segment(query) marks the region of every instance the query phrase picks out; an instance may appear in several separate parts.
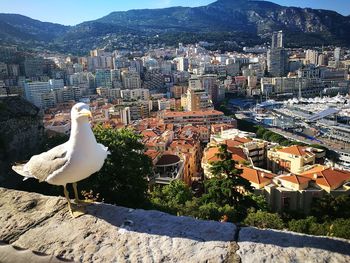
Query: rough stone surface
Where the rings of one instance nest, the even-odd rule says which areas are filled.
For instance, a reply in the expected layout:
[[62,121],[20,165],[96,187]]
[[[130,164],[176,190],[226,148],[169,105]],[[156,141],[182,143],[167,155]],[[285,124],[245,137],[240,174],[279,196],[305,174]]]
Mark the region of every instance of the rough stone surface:
[[[72,262],[74,261],[63,260],[59,258],[52,255],[46,255],[42,253],[35,252],[28,250],[23,249],[4,243],[0,242],[0,262],[3,263],[23,262],[38,263],[53,263]],[[14,257],[16,257],[15,261]]]
[[11,174],[11,167],[14,162],[26,160],[38,151],[38,147],[42,142],[44,128],[41,113],[38,108],[19,96],[0,96],[0,182],[7,183],[9,180],[14,178],[8,175]]
[[0,247],[0,254],[7,251],[6,262],[24,262],[21,257],[32,257],[40,253],[52,259],[62,258],[76,262],[212,262],[274,262],[334,262],[341,263],[350,262],[350,241],[340,239],[310,236],[289,232],[273,230],[262,230],[249,227],[240,229],[237,243],[233,240],[237,234],[237,230],[234,224],[197,220],[187,217],[177,217],[156,211],[136,210],[99,203],[95,203],[87,207],[87,214],[74,220],[69,213],[65,199],[61,197],[49,197],[34,193],[30,193],[0,188],[0,239],[17,248],[25,249],[24,252],[12,253],[13,247]]
[[241,257],[242,263],[255,262],[253,263],[262,262],[314,262],[341,263],[350,262],[350,242],[347,240],[331,238],[311,236],[290,232],[274,230],[263,230],[250,227],[240,229],[238,243],[240,248],[237,253]]
[[64,198],[56,197],[49,197],[37,194],[4,189],[0,189],[0,239],[9,242],[18,247],[51,255],[58,256],[78,262],[238,262],[239,258],[235,253],[238,247],[233,240],[237,228],[232,224],[197,220],[187,217],[177,217],[156,211],[136,210],[99,203],[93,204],[87,207],[88,214],[76,219],[71,218]]

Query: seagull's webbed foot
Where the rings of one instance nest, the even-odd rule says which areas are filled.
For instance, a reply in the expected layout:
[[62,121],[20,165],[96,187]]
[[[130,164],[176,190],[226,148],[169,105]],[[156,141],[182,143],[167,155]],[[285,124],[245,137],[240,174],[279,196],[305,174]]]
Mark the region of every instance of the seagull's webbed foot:
[[71,203],[69,196],[69,194],[66,188],[66,186],[64,186],[64,194],[68,204],[68,208],[72,216],[72,217],[76,218],[85,214],[86,214],[86,212],[85,208]]
[[88,205],[94,202],[94,200],[88,199],[83,200],[79,199],[79,197],[77,187],[77,183],[73,183],[72,185],[74,190],[75,198],[75,203],[77,204]]
[[81,206],[73,205],[70,210],[72,216],[75,218],[79,217],[85,214],[86,214],[86,210],[85,207]]

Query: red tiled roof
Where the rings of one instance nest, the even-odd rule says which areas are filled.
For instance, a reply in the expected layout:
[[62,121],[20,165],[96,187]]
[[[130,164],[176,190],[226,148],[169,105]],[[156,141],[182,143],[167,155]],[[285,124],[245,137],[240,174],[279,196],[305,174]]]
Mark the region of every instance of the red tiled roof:
[[147,137],[156,137],[157,135],[154,131],[150,130],[144,130],[140,133],[144,136]]
[[[342,170],[325,167],[323,166],[324,169],[322,171],[322,165],[321,167],[317,169],[315,168],[305,172],[300,175],[311,179],[315,181],[317,183],[316,184],[324,186],[329,187],[332,189],[336,189],[344,183],[350,180],[350,172]],[[317,178],[315,178],[316,176],[317,174]]]
[[[220,161],[220,158],[216,156],[219,152],[219,147],[211,147],[213,148],[209,148],[204,154],[204,157],[208,163],[210,163]],[[232,152],[232,160],[238,162],[247,160],[242,150],[238,148]]]
[[191,148],[195,147],[195,141],[191,139],[176,139],[178,140],[174,140],[170,145],[170,148],[179,147]]
[[284,180],[295,184],[300,185],[310,181],[312,180],[309,178],[304,177],[292,174],[293,175],[290,175],[278,178],[281,180]]
[[234,147],[228,147],[228,151],[232,153],[233,154],[233,158],[234,160],[240,162],[238,161],[242,161],[247,160],[247,158],[242,148]]
[[153,150],[147,150],[144,154],[148,156],[153,160],[155,160],[160,153],[159,151]]
[[270,173],[266,172],[252,168],[248,167],[243,167],[241,177],[242,177],[249,181],[253,183],[260,184],[269,182],[277,175]]
[[287,153],[290,154],[298,156],[303,156],[311,154],[307,151],[305,150],[308,148],[301,146],[294,145],[292,146],[277,150],[279,152]]

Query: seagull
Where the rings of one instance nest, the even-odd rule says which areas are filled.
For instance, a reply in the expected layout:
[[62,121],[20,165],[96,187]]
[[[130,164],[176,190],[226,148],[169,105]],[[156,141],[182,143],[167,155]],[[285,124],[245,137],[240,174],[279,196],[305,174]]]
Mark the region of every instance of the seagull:
[[15,172],[25,177],[24,180],[31,178],[35,178],[42,182],[46,182],[53,185],[63,186],[65,198],[67,199],[69,209],[73,217],[77,217],[85,213],[83,208],[73,208],[66,186],[68,183],[72,183],[75,197],[76,204],[85,202],[78,199],[77,182],[83,180],[101,169],[107,157],[110,153],[107,147],[97,142],[90,126],[89,119],[92,115],[88,105],[84,103],[76,103],[71,110],[71,133],[68,141],[49,150],[38,155],[34,155],[27,163],[14,165],[12,168]]

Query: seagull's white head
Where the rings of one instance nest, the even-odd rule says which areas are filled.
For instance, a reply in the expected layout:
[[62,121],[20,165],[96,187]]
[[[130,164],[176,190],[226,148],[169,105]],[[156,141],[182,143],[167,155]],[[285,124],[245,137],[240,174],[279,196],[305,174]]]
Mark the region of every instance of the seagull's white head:
[[90,120],[87,118],[92,117],[92,115],[88,105],[84,103],[78,103],[74,105],[71,110],[71,119],[76,121],[80,121],[87,122]]

